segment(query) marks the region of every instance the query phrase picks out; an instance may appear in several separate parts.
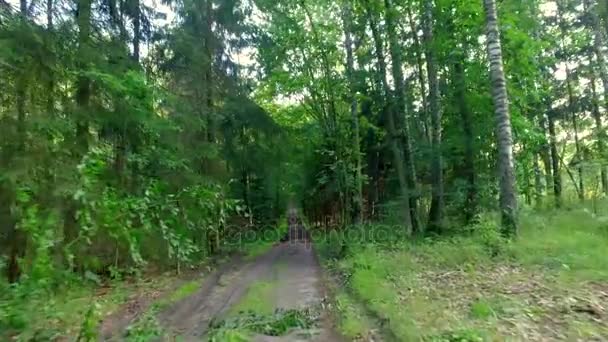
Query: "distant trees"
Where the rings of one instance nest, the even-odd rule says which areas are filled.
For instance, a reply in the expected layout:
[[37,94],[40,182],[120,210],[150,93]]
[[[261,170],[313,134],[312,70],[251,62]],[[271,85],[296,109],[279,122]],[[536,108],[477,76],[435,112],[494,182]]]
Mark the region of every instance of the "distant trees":
[[11,283],[23,278],[49,284],[64,271],[90,272],[115,275],[150,262],[166,267],[175,267],[196,262],[218,251],[230,231],[229,220],[246,213],[253,223],[272,222],[282,211],[284,177],[278,170],[282,131],[269,114],[250,99],[243,79],[239,77],[239,65],[233,61],[234,53],[252,42],[246,36],[251,32],[244,20],[247,9],[241,2],[170,1],[178,19],[170,28],[151,25],[157,13],[139,0],[75,0],[66,2],[21,0],[17,7],[0,2],[0,85],[0,216],[0,270]]
[[[361,210],[369,215],[378,215],[378,203],[395,206],[404,225],[412,232],[440,233],[449,226],[442,223],[457,219],[466,224],[472,223],[488,209],[502,212],[505,236],[516,235],[518,198],[540,207],[552,202],[544,199],[551,197],[555,206],[561,207],[572,192],[582,200],[600,196],[593,184],[605,184],[604,129],[602,116],[605,95],[588,87],[591,79],[601,80],[604,53],[602,49],[604,10],[600,2],[588,0],[585,7],[598,6],[594,16],[585,15],[576,1],[560,0],[557,12],[537,1],[474,2],[411,0],[358,0],[345,5],[322,0],[307,0],[304,7],[279,2],[272,11],[268,2],[261,0],[256,3],[268,17],[259,51],[263,51],[260,61],[265,70],[261,86],[274,91],[265,98],[298,94],[299,109],[310,115],[309,128],[319,119],[318,128],[326,133],[309,137],[309,143],[324,149],[309,154],[310,169],[302,187],[309,190],[304,201],[315,220],[344,224],[361,209],[345,205],[344,195],[358,203],[360,179],[365,179],[362,197],[368,199]],[[327,130],[323,105],[331,104],[332,128]],[[328,144],[334,139],[351,142],[358,134],[361,144]],[[355,109],[358,113],[358,129],[352,120]],[[322,75],[331,75],[334,82],[325,81]],[[345,44],[342,37],[353,40],[353,44]],[[354,102],[352,84],[358,84],[355,92]],[[594,134],[587,134],[592,123]],[[492,121],[487,113],[496,113]]]
[[[607,7],[598,0],[559,0],[555,9],[540,0],[470,1],[444,0],[256,1],[179,0],[167,1],[177,19],[170,25],[158,25],[159,14],[140,0],[74,0],[66,2],[21,0],[16,4],[0,1],[0,180],[0,266],[12,282],[24,274],[33,274],[39,265],[74,271],[119,269],[154,261],[160,249],[171,265],[187,263],[217,252],[229,232],[227,222],[238,209],[248,225],[271,221],[281,215],[287,198],[298,198],[312,222],[341,226],[380,218],[398,221],[408,233],[435,234],[473,224],[488,211],[501,212],[504,236],[516,236],[518,204],[561,208],[574,202],[595,200],[608,192],[605,113],[608,109],[608,67],[606,63]],[[237,60],[254,58],[257,64],[247,69]]]

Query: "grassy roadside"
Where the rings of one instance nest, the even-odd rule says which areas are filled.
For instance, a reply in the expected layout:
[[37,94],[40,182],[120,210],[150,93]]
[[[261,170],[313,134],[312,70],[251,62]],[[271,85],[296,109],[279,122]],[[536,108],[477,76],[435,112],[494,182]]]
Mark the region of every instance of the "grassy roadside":
[[340,286],[338,279],[326,279],[332,276],[326,274],[324,284],[329,292],[329,296],[330,304],[328,308],[339,334],[349,340],[356,341],[360,340],[364,341],[375,340],[379,340],[375,337],[379,334],[378,322],[368,314],[365,307],[349,294],[346,289]]
[[110,315],[132,299],[139,296],[154,296],[167,290],[171,285],[174,278],[165,274],[153,274],[136,279],[112,282],[101,286],[96,284],[79,281],[74,281],[65,285],[62,289],[51,292],[42,290],[39,286],[29,290],[25,287],[17,289],[10,298],[6,298],[0,301],[0,321],[5,325],[13,328],[0,329],[0,340],[52,340],[71,336],[75,337],[79,336],[85,340],[96,336],[99,327],[98,323],[102,318]]
[[[280,326],[282,324],[298,324],[298,322],[289,323],[292,316],[272,313],[272,297],[275,285],[270,282],[258,282],[250,285],[247,293],[231,310],[224,326],[215,328],[212,333],[218,341],[246,341],[253,328],[244,329],[240,326],[252,325],[256,326],[260,321],[267,320],[267,324]],[[201,284],[200,278],[184,284],[173,292],[153,303],[146,312],[128,328],[126,341],[145,341],[161,337],[171,338],[158,322],[157,317],[160,312],[183,299],[191,295],[199,289]],[[236,242],[231,244],[224,254],[236,254],[246,261],[250,261],[269,251],[286,231],[287,227],[285,220],[280,220],[280,224],[273,229],[263,231],[253,238],[240,239]]]
[[126,335],[124,338],[125,341],[147,341],[165,336],[165,332],[158,321],[157,316],[160,312],[183,299],[188,297],[196,292],[201,287],[201,277],[185,282],[180,286],[171,291],[167,291],[167,293],[150,304],[148,308],[133,322],[127,328]]
[[[337,296],[346,296],[343,302],[354,303],[339,311],[339,327],[347,337],[355,338],[363,334],[361,313],[353,314],[351,309],[358,303],[363,304],[398,340],[461,341],[543,340],[604,340],[608,338],[608,257],[608,219],[594,215],[582,208],[570,212],[539,214],[523,214],[521,234],[517,241],[510,243],[500,240],[493,220],[486,219],[466,233],[434,240],[427,239],[404,242],[399,236],[379,243],[362,238],[359,244],[351,245],[344,251],[340,234],[317,244],[326,267],[345,280],[347,289]],[[375,226],[351,228],[350,239],[382,228]]]
[[[67,337],[74,338],[80,335],[83,339],[94,339],[99,332],[99,322],[115,313],[138,298],[149,298],[152,302],[149,308],[131,328],[131,336],[144,336],[149,333],[153,335],[157,333],[155,315],[163,308],[192,294],[200,285],[200,279],[185,283],[172,292],[176,285],[191,276],[189,270],[182,276],[176,276],[174,272],[158,273],[146,273],[134,277],[111,281],[103,281],[97,275],[86,273],[90,276],[82,278],[74,276],[68,277],[61,284],[49,285],[27,280],[11,289],[0,287],[0,340],[50,340]],[[271,233],[266,232],[263,239],[259,237],[233,244],[231,249],[224,251],[224,257],[218,257],[216,261],[235,253],[242,255],[245,260],[252,260],[268,251],[288,229],[284,219]]]

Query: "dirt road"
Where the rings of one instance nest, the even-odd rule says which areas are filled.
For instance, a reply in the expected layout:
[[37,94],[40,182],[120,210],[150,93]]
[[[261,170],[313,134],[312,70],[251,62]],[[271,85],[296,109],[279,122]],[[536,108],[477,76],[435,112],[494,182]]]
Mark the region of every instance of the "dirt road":
[[207,340],[210,323],[237,315],[240,309],[253,311],[257,314],[271,314],[277,309],[302,309],[313,308],[320,311],[320,318],[318,326],[304,331],[293,330],[284,336],[268,336],[258,335],[251,337],[255,341],[310,341],[329,342],[342,340],[332,329],[331,324],[322,308],[325,296],[321,280],[321,271],[309,241],[304,240],[301,228],[291,223],[290,240],[275,245],[266,253],[249,262],[236,262],[217,272],[203,282],[201,288],[193,295],[177,303],[160,314],[159,320],[164,330],[187,341],[196,341]]

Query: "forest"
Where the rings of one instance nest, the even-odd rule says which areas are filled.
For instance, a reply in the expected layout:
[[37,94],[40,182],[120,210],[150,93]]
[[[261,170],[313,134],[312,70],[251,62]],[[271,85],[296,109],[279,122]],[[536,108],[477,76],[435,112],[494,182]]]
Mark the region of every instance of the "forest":
[[[0,341],[175,340],[180,319],[170,316],[195,298],[208,301],[232,285],[239,297],[210,314],[214,319],[184,340],[254,341],[256,334],[289,337],[294,330],[322,330],[316,341],[555,341],[608,340],[608,2],[601,0],[0,0]],[[282,289],[296,286],[281,279],[312,273],[320,306],[284,310]],[[284,241],[297,224],[305,227],[313,245],[301,250]],[[250,268],[274,275],[274,283]],[[290,259],[293,246],[303,265]],[[216,286],[205,286],[217,274]]]

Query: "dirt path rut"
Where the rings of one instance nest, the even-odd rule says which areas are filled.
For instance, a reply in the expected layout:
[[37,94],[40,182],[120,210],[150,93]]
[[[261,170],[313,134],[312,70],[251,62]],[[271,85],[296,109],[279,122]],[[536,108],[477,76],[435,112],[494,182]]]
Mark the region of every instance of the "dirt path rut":
[[[160,314],[159,318],[164,330],[187,341],[206,341],[210,323],[227,317],[256,283],[272,283],[272,289],[268,297],[264,298],[265,304],[274,309],[292,309],[321,308],[325,298],[325,293],[321,280],[321,270],[309,242],[303,238],[301,227],[291,228],[290,240],[277,244],[264,254],[249,262],[236,262],[215,273],[204,281],[200,289],[193,295],[177,303]],[[322,311],[319,327],[305,331],[293,331],[285,336],[275,337],[258,335],[253,337],[253,341],[309,341],[330,342],[343,340],[333,331],[330,321]]]

